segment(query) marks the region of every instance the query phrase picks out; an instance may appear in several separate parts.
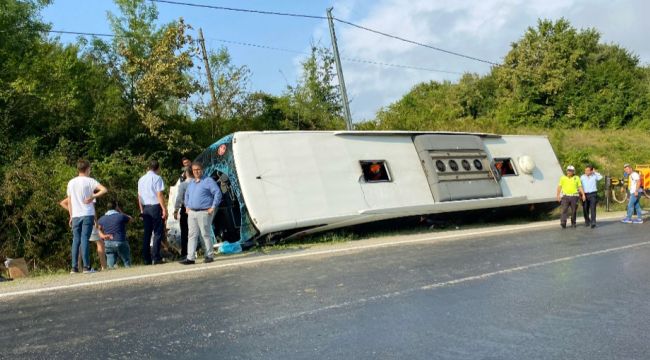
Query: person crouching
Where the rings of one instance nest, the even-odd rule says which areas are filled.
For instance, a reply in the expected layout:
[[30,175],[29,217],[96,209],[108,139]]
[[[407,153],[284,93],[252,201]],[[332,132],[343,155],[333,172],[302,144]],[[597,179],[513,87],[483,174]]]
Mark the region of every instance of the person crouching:
[[132,217],[123,213],[119,207],[117,201],[112,200],[107,203],[108,211],[98,221],[98,228],[100,237],[104,240],[108,269],[114,269],[116,265],[118,256],[122,261],[125,267],[130,267],[131,263],[130,247],[126,235],[126,224],[132,220]]

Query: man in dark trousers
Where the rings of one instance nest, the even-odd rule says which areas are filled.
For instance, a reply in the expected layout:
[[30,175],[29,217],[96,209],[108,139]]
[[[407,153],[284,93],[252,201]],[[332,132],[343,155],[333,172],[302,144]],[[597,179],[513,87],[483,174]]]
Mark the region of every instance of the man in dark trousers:
[[585,199],[582,204],[583,206],[583,213],[585,221],[585,226],[587,227],[596,228],[596,206],[598,201],[597,190],[597,182],[603,178],[602,175],[597,172],[591,164],[585,167],[584,173],[580,178],[584,193],[585,193]]
[[580,179],[575,174],[575,170],[574,166],[570,165],[566,169],[566,174],[561,177],[558,184],[556,196],[558,201],[561,205],[561,227],[566,229],[568,212],[570,209],[571,227],[576,228],[576,212],[578,197],[585,201],[585,196]]
[[[140,178],[138,182],[138,204],[144,224],[144,231],[142,247],[142,256],[146,265],[153,264],[162,264],[162,259],[160,251],[163,232],[163,223],[167,216],[163,192],[165,187],[163,180],[159,175],[159,162],[153,159],[149,164],[147,173]],[[153,242],[153,250],[150,245],[152,232],[154,237]]]

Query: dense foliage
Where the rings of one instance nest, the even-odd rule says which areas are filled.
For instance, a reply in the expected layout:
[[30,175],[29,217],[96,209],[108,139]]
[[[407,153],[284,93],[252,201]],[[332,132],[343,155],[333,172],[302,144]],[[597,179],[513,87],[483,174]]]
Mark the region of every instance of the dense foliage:
[[[180,171],[178,163],[183,155],[192,157],[225,134],[238,130],[277,129],[344,129],[337,92],[332,85],[332,55],[327,51],[316,46],[303,65],[303,77],[279,96],[248,90],[250,72],[246,67],[232,65],[226,48],[210,53],[209,58],[217,96],[216,104],[201,102],[209,86],[199,81],[190,71],[203,63],[197,51],[196,40],[189,35],[191,27],[181,19],[168,24],[159,25],[155,4],[142,0],[115,0],[120,13],[108,15],[115,37],[110,40],[80,38],[74,45],[64,45],[48,35],[49,26],[39,19],[39,12],[50,0],[5,0],[0,3],[0,185],[3,190],[0,200],[0,257],[25,257],[41,268],[50,269],[66,267],[70,261],[70,231],[67,225],[67,214],[57,203],[65,197],[66,182],[76,175],[74,167],[78,159],[87,158],[93,164],[92,175],[109,188],[109,194],[98,202],[98,212],[104,211],[105,198],[118,198],[125,212],[135,215],[137,208],[137,178],[143,174],[148,159],[160,160],[167,184],[173,183]],[[130,230],[134,259],[138,261],[141,224],[135,223]]]
[[[183,154],[191,157],[222,136],[235,131],[273,129],[311,130],[344,128],[339,93],[334,85],[333,58],[329,51],[316,45],[302,64],[302,76],[280,96],[250,89],[251,70],[234,64],[224,47],[208,55],[217,102],[210,101],[208,85],[195,72],[205,70],[189,25],[181,19],[161,26],[155,4],[142,0],[115,0],[120,13],[108,15],[115,37],[110,39],[81,38],[74,44],[65,45],[48,35],[49,26],[40,20],[39,13],[51,0],[4,0],[0,2],[0,187],[0,257],[25,257],[45,269],[65,268],[69,263],[70,234],[66,213],[57,204],[65,195],[66,182],[75,175],[74,165],[79,158],[89,159],[93,165],[92,175],[109,188],[109,197],[118,199],[127,213],[136,214],[137,181],[149,159],[160,159],[167,185],[175,181]],[[456,83],[420,83],[397,102],[378,112],[376,120],[356,125],[360,129],[486,130],[496,132],[546,132],[551,128],[650,128],[650,69],[639,66],[637,58],[617,45],[599,43],[599,34],[593,29],[578,31],[562,20],[555,22],[541,21],[536,28],[530,28],[512,48],[502,64],[484,76],[466,74]],[[566,141],[575,141],[575,134],[562,130],[548,131],[562,160],[606,162],[607,149],[596,147],[592,153],[566,148]],[[128,233],[137,262],[141,224],[134,224]],[[610,145],[629,149],[624,140]],[[644,136],[627,129],[629,137]],[[98,212],[104,211],[104,200],[98,203]]]

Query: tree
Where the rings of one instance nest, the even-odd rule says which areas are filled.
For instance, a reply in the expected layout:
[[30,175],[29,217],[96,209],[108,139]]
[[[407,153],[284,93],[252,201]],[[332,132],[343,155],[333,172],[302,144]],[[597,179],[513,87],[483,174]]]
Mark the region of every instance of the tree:
[[641,113],[637,93],[643,88],[639,81],[642,76],[636,57],[616,46],[599,44],[600,35],[595,29],[575,30],[565,18],[555,22],[548,20],[540,20],[536,28],[529,28],[521,40],[513,44],[502,65],[493,72],[499,86],[498,93],[499,102],[497,116],[502,120],[514,125],[531,125],[547,127],[559,126],[570,127],[621,127],[633,122]]
[[184,153],[198,150],[196,145],[184,131],[189,126],[190,120],[182,105],[198,90],[198,83],[188,74],[193,65],[193,54],[197,53],[193,39],[187,33],[189,26],[182,20],[157,28],[155,24],[157,17],[157,11],[154,4],[149,4],[144,0],[116,0],[122,16],[108,15],[116,35],[112,50],[118,54],[114,67],[122,80],[126,100],[131,104],[133,113],[129,115],[129,119],[135,118],[140,123],[134,125],[142,131],[133,137],[137,142],[137,149],[164,160],[172,154]]
[[449,82],[441,82],[432,81],[428,83],[422,83],[415,86],[401,99],[378,112],[377,117],[380,123],[380,128],[384,130],[390,129],[409,130],[430,130],[448,127],[451,121],[462,118],[464,110],[459,101],[458,92],[458,86]]
[[470,117],[475,120],[480,117],[489,115],[494,109],[496,101],[496,83],[493,76],[487,75],[482,77],[477,74],[465,73],[458,82],[458,90],[459,104],[463,110],[462,117]]
[[336,85],[334,83],[334,57],[328,49],[312,45],[310,56],[302,62],[302,75],[296,86],[288,86],[287,92],[278,100],[278,106],[286,116],[283,126],[288,129],[313,130],[320,129],[345,129],[345,123],[342,116],[342,107],[341,98]]
[[[208,57],[210,67],[211,75],[214,81],[214,90],[216,97],[216,104],[199,104],[199,110],[205,120],[209,121],[210,125],[210,134],[213,139],[219,134],[227,133],[237,128],[238,121],[243,115],[248,93],[250,82],[251,72],[249,68],[244,65],[238,66],[233,64],[230,54],[226,47],[222,47],[215,52],[211,51]],[[205,93],[210,85],[206,83],[203,87]]]
[[28,1],[6,0],[0,3],[0,137],[0,164],[5,164],[7,151],[11,148],[16,138],[10,135],[14,131],[14,127],[24,123],[24,119],[21,115],[20,108],[30,100],[26,92],[30,86],[19,78],[31,64],[31,54],[38,49],[42,42],[43,32],[50,28],[37,18],[39,11],[50,1]]

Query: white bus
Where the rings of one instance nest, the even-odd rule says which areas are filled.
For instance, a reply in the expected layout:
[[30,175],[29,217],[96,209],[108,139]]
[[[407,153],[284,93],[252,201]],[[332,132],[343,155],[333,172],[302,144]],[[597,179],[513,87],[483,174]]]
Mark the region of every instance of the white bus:
[[[238,132],[224,137],[206,149],[196,160],[203,162],[205,174],[219,179],[225,197],[214,219],[215,232],[221,239],[231,242],[239,241],[245,249],[259,240],[298,236],[365,223],[412,216],[504,207],[555,204],[555,191],[562,169],[546,136],[505,136],[477,133],[390,131],[264,131],[260,132]],[[173,234],[178,234],[178,224],[172,218],[167,224]],[[173,188],[170,197],[176,196]]]

